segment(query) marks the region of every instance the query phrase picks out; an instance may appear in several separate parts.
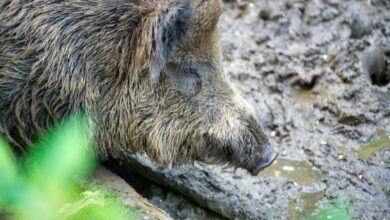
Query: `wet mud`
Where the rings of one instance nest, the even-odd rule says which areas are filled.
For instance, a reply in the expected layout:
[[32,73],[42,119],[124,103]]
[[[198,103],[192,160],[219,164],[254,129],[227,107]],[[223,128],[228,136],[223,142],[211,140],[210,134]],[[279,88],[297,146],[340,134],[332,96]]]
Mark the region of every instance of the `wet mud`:
[[[281,219],[300,219],[309,218],[334,203],[342,204],[342,210],[354,219],[390,219],[390,2],[383,0],[346,1],[328,0],[282,0],[278,1],[255,0],[251,1],[226,1],[226,9],[220,21],[221,36],[224,48],[224,68],[231,81],[238,90],[255,108],[259,119],[269,135],[271,144],[281,156],[276,163],[255,177],[250,176],[246,171],[214,168],[216,172],[238,187],[236,189],[267,202],[273,211],[272,216],[277,216]],[[148,189],[148,197],[152,202],[171,213],[175,219],[220,219],[217,215],[199,207],[175,193],[152,184]]]

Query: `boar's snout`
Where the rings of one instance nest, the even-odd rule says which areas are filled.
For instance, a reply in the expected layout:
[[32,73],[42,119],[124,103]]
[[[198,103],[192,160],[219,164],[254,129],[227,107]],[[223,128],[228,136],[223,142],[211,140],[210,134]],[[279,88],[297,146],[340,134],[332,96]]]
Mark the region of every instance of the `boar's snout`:
[[276,159],[278,155],[269,144],[268,139],[263,130],[261,125],[254,115],[253,107],[249,105],[241,97],[237,97],[234,101],[235,105],[229,111],[225,108],[225,115],[221,116],[219,121],[212,123],[212,129],[210,129],[206,137],[206,142],[205,149],[200,157],[201,160],[208,162],[211,157],[211,162],[217,162],[226,163],[235,167],[243,168],[250,172],[254,176],[264,169],[271,165]]
[[260,160],[254,168],[250,170],[251,174],[255,176],[259,174],[259,172],[263,170],[273,164],[273,162],[277,159],[278,155],[275,151],[268,146],[266,147],[265,147],[264,151]]

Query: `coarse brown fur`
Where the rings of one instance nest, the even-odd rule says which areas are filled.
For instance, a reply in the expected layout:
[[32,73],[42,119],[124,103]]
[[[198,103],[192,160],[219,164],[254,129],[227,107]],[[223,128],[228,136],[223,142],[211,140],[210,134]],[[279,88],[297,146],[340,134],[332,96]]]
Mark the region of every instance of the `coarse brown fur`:
[[187,163],[196,160],[229,164],[253,170],[268,149],[267,140],[254,116],[251,108],[232,88],[222,70],[221,62],[222,58],[217,23],[224,6],[220,0],[118,0],[114,1],[92,0],[1,0],[0,5],[0,132],[17,148],[21,150],[28,146],[48,128],[66,116],[84,110],[97,128],[96,149],[101,157],[117,156],[124,150],[135,153],[144,152],[155,161],[162,165]]

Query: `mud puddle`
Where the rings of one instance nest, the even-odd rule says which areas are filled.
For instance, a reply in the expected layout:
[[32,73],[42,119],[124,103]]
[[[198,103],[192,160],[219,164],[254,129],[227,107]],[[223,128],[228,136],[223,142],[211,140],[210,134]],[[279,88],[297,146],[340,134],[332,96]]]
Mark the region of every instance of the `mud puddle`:
[[291,160],[283,158],[278,158],[271,166],[262,172],[261,172],[260,176],[281,176],[293,181],[301,185],[305,185],[306,186],[311,185],[317,182],[319,182],[322,177],[322,173],[318,170],[311,166],[308,162],[304,161],[299,161]]
[[325,93],[317,93],[312,91],[312,90],[311,90],[296,89],[292,90],[289,96],[291,99],[297,102],[301,103],[308,104],[312,105],[316,103],[320,103],[325,101],[330,97]]
[[298,194],[294,197],[289,199],[288,210],[291,216],[291,220],[300,220],[304,219],[307,220],[330,219],[334,219],[338,220],[345,219],[351,219],[349,209],[351,208],[347,206],[345,202],[340,200],[332,201],[331,202],[325,199],[325,191],[320,189],[319,191],[309,192],[302,192]]
[[319,213],[319,211],[323,209],[324,207],[324,202],[322,202],[325,194],[323,188],[322,190],[311,192],[302,192],[291,198],[290,199],[288,205],[288,209],[292,220],[309,219]]
[[386,134],[383,130],[378,132],[379,136],[379,139],[374,140],[367,144],[361,147],[357,152],[358,156],[362,159],[368,160],[369,159],[374,156],[375,153],[385,148],[390,148],[390,134]]

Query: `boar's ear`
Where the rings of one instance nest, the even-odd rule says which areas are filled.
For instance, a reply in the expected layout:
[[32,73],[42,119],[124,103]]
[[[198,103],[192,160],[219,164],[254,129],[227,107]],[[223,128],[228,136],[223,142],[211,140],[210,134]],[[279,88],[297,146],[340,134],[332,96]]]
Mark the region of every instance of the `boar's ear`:
[[185,33],[190,23],[193,12],[191,2],[191,0],[144,0],[140,9],[145,13],[141,13],[142,17],[140,26],[138,32],[142,36],[138,36],[139,41],[137,47],[143,51],[137,51],[137,55],[149,69],[152,81],[155,81],[159,79],[160,73],[165,67],[166,64],[172,53],[177,42]]
[[209,33],[214,28],[218,21],[221,14],[222,14],[224,6],[222,0],[212,0],[206,1],[200,0],[198,1],[197,2],[196,9],[196,13],[195,13],[193,18],[194,28],[196,32],[202,35],[206,33]]

